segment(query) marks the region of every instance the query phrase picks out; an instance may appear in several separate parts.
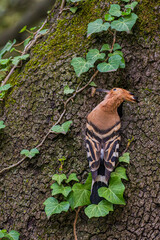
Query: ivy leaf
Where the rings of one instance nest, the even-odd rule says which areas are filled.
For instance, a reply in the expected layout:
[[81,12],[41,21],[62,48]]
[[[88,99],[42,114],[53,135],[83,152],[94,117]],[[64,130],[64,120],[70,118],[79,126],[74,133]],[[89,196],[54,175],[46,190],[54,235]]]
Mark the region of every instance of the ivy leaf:
[[123,197],[123,195],[125,188],[120,178],[118,177],[111,177],[110,180],[108,189],[107,187],[101,187],[98,191],[99,196],[104,198],[110,202],[114,204],[121,204],[125,205],[125,201]]
[[23,155],[24,155],[29,158],[31,159],[32,158],[37,154],[39,153],[38,149],[34,148],[30,150],[30,151],[26,149],[24,149],[19,153]]
[[110,26],[110,24],[108,23],[103,23],[103,20],[102,19],[98,19],[94,21],[89,23],[88,26],[87,33],[87,37],[89,37],[92,33],[96,33],[104,31],[107,31]]
[[92,81],[89,85],[93,87],[97,87],[97,85]]
[[0,59],[0,64],[2,65],[6,65],[10,62],[10,58],[6,59]]
[[126,10],[127,9],[131,9],[134,10],[135,6],[136,7],[138,3],[139,2],[135,1],[130,4],[125,5]]
[[125,152],[127,153],[125,153],[120,157],[119,158],[119,162],[124,162],[129,164],[130,158],[129,153]]
[[24,47],[27,45],[32,38],[33,37],[30,37],[24,40]]
[[4,237],[7,237],[11,240],[19,240],[19,238],[20,234],[16,231],[12,230]]
[[76,12],[78,8],[76,7],[71,7],[70,10],[72,13],[76,13]]
[[58,200],[52,197],[48,198],[43,204],[45,205],[45,211],[48,218],[52,215],[55,214],[61,213],[63,211],[67,212],[69,208],[70,205],[69,204],[66,200],[66,202],[60,202],[59,204]]
[[121,68],[125,68],[125,61],[124,57],[122,57],[119,67]]
[[61,125],[56,125],[51,128],[51,130],[52,132],[66,134],[68,131],[72,123],[72,121],[67,121],[64,123],[60,126]]
[[64,187],[63,185],[59,185],[56,183],[55,183],[51,185],[51,189],[54,189],[52,191],[52,195],[61,194],[63,194],[66,198],[68,195],[72,190],[70,186],[68,186]]
[[77,183],[73,185],[72,189],[73,193],[72,195],[73,203],[72,208],[75,208],[79,206],[89,205],[90,203],[90,195],[91,193],[89,189],[88,191],[88,185]]
[[108,63],[105,62],[98,64],[97,69],[101,72],[109,72],[116,71],[118,68],[122,57],[118,55],[114,55],[116,56],[111,56],[109,59]]
[[116,16],[117,17],[121,16],[122,11],[121,13],[120,8],[121,7],[117,4],[111,4],[109,11],[109,14],[113,15],[111,16]]
[[75,181],[79,182],[78,177],[77,179],[76,173],[71,173],[66,181],[66,183],[69,183],[71,181]]
[[9,84],[5,84],[4,86],[0,87],[0,91],[6,91],[10,88],[13,87]]
[[26,31],[27,27],[27,25],[25,25],[19,32],[20,33],[24,33],[22,32]]
[[109,211],[113,211],[113,204],[105,200],[101,200],[103,201],[99,202],[99,204],[95,205],[97,204],[92,204],[86,207],[85,210],[84,209],[86,215],[90,218],[95,217],[102,217],[106,216],[109,212]]
[[84,58],[80,57],[76,57],[72,59],[71,64],[74,68],[75,72],[78,78],[82,73],[89,71],[88,70],[93,67],[94,67],[92,63],[86,61]]
[[0,129],[2,129],[6,127],[4,124],[4,121],[0,121]]
[[130,15],[131,11],[131,9],[129,7],[128,10],[127,8],[125,12],[122,12],[122,16],[129,15]]
[[111,49],[109,45],[110,44],[104,44],[101,49],[100,51],[110,51]]
[[109,14],[105,14],[104,18],[105,18],[106,21],[111,21],[115,19],[114,17],[113,17]]
[[0,59],[1,59],[3,55],[7,52],[11,50],[12,47],[16,42],[15,38],[13,41],[14,42],[8,41],[4,47],[0,50]]
[[62,181],[67,179],[66,175],[64,174],[55,174],[52,176],[52,180],[55,180],[60,186],[62,182]]
[[111,24],[111,28],[116,30],[119,31],[124,31],[129,32],[132,28],[136,21],[138,17],[136,14],[132,13],[128,16],[122,17],[117,20],[114,20]]
[[65,95],[73,93],[75,90],[68,87],[70,86],[66,85],[64,88],[64,94],[67,94]]
[[89,173],[87,178],[85,184],[86,189],[91,190],[92,178],[92,177],[91,173]]
[[122,167],[117,167],[119,168],[116,168],[114,172],[111,173],[111,177],[118,177],[122,179],[128,180],[128,179],[126,175],[126,169]]
[[113,51],[120,49],[121,49],[121,46],[117,43],[115,43],[113,47]]
[[18,56],[14,57],[12,60],[12,64],[16,66],[18,65],[19,61],[23,60],[27,60],[25,59],[29,58],[29,54],[24,54],[26,55]]
[[89,52],[88,52],[86,57],[87,61],[91,63],[92,64],[93,64],[99,59],[104,60],[105,58],[105,54],[103,53],[99,53],[99,50],[97,49],[90,49]]
[[47,33],[48,29],[44,29],[40,31],[39,30],[39,34],[43,35]]
[[5,236],[3,232],[2,231],[4,230],[0,230],[0,238],[3,238]]

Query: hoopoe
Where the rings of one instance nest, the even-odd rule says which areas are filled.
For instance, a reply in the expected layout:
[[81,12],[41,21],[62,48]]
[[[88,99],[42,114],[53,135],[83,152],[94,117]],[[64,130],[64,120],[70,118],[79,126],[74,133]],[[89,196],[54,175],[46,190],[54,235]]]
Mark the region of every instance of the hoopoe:
[[137,102],[137,98],[130,92],[124,89],[120,88],[114,88],[110,91],[106,90],[107,94],[104,100],[92,110],[89,114],[87,118],[86,131],[86,137],[87,157],[92,176],[91,198],[91,203],[97,204],[103,199],[98,196],[98,189],[103,186],[108,186],[108,184],[111,172],[114,170],[115,166],[118,161],[119,152],[119,144],[121,139],[120,135],[120,131],[121,123],[119,113],[118,115],[117,109],[123,102],[125,100],[132,102]]

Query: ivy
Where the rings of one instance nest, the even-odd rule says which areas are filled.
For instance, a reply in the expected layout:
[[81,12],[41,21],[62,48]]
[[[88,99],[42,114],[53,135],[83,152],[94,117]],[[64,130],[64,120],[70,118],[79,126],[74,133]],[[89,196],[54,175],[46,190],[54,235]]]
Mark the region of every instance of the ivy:
[[80,57],[76,57],[72,59],[71,64],[74,68],[75,72],[78,78],[82,73],[89,71],[88,70],[93,67],[93,64],[85,60],[84,58]]
[[34,148],[33,149],[29,150],[31,151],[24,149],[20,152],[20,154],[24,155],[29,158],[31,159],[32,158],[37,154],[39,153],[38,149]]
[[68,87],[70,86],[66,85],[64,88],[64,94],[69,95],[67,94],[72,94],[75,90]]
[[97,204],[92,204],[85,208],[85,213],[89,218],[96,217],[102,217],[106,216],[109,212],[109,211],[113,211],[113,204],[112,204],[109,202],[105,200],[101,200],[103,201],[99,202],[99,204],[95,205]]
[[135,23],[137,19],[138,18],[136,14],[132,13],[130,15],[123,17],[119,18],[118,20],[114,20],[111,24],[111,28],[116,30],[119,31],[123,31],[130,32]]
[[56,125],[51,128],[51,132],[58,133],[66,134],[69,130],[70,127],[72,123],[72,121],[67,121],[61,125]]
[[6,127],[4,124],[4,121],[0,121],[0,129],[2,129]]
[[120,55],[113,55],[115,56],[111,56],[108,61],[108,63],[105,62],[98,64],[97,68],[99,71],[100,72],[112,72],[117,70],[120,64],[120,62],[122,58]]
[[102,19],[99,19],[95,20],[95,21],[88,24],[87,35],[88,38],[91,34],[95,33],[98,33],[103,31],[107,31],[110,26],[110,24],[108,23],[103,23],[103,20]]
[[0,239],[1,239],[5,238],[6,240],[6,238],[10,240],[19,240],[19,236],[21,235],[17,232],[18,231],[12,230],[8,233],[7,232],[4,228],[3,230],[0,230]]
[[119,158],[119,162],[124,162],[129,164],[130,160],[130,158],[129,153],[125,153],[120,157]]
[[139,3],[135,1],[130,4],[125,5],[126,10],[127,9],[131,9],[134,10],[134,9],[137,5]]
[[52,180],[55,180],[60,186],[62,182],[67,179],[66,175],[64,174],[55,174],[52,176]]
[[122,12],[120,10],[120,5],[118,4],[112,4],[109,10],[109,13],[110,15],[118,17],[121,16]]

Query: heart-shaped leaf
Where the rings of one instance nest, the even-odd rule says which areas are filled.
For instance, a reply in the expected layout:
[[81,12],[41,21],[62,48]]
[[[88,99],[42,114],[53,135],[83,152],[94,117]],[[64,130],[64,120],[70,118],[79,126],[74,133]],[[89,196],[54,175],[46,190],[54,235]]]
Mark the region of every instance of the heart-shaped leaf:
[[108,63],[105,62],[98,64],[97,69],[101,72],[109,72],[116,71],[118,68],[120,64],[120,62],[122,58],[121,56],[117,55],[113,56],[112,55],[109,59]]
[[117,167],[119,168],[116,168],[114,172],[111,173],[111,177],[118,177],[122,179],[128,180],[128,179],[126,175],[126,169],[122,167]]
[[60,185],[56,183],[55,183],[51,185],[51,189],[53,189],[52,192],[52,194],[53,196],[59,194],[63,194],[66,198],[68,195],[71,191],[72,190],[70,186],[63,187],[65,186],[61,185]]
[[125,12],[122,12],[122,16],[125,16],[130,15],[131,11],[131,9],[129,7],[128,10],[127,8]]
[[58,200],[52,197],[48,198],[43,204],[45,205],[45,211],[48,218],[52,215],[55,214],[61,213],[63,211],[67,212],[69,208],[70,204],[69,206],[69,202],[65,201],[66,202],[60,202],[59,204]]
[[71,173],[66,181],[66,183],[69,183],[71,181],[75,181],[79,182],[78,177],[77,179],[76,173]]
[[136,14],[132,13],[128,16],[122,17],[117,20],[114,20],[111,24],[111,28],[116,30],[119,31],[124,31],[129,32],[131,30],[137,19],[138,18]]
[[75,72],[78,78],[82,73],[89,71],[88,70],[93,67],[95,66],[90,62],[87,62],[84,58],[80,57],[76,57],[72,59],[71,64],[74,68]]
[[102,217],[106,216],[109,212],[109,211],[113,211],[113,204],[105,200],[101,200],[103,201],[99,202],[99,204],[95,205],[97,204],[92,204],[85,208],[85,213],[89,218],[96,217]]
[[110,202],[114,204],[121,204],[125,205],[125,201],[123,197],[123,195],[125,188],[120,178],[118,177],[111,177],[109,183],[109,187],[107,188],[108,187],[103,187],[98,190],[98,192],[99,196],[104,198]]
[[60,186],[62,182],[62,181],[67,179],[66,175],[64,174],[55,174],[52,176],[52,180],[55,180]]
[[111,49],[109,45],[110,44],[104,44],[101,49],[100,51],[110,51]]
[[34,157],[35,155],[39,153],[38,149],[34,148],[30,150],[30,151],[26,149],[23,149],[20,153],[20,154],[25,155],[25,156],[30,158],[30,159]]
[[4,124],[4,121],[0,121],[0,129],[2,129],[6,127]]
[[13,87],[9,84],[5,84],[4,86],[0,87],[0,91],[6,91],[10,88]]
[[121,49],[121,46],[117,43],[115,43],[113,47],[113,51]]
[[127,9],[131,9],[134,10],[135,6],[136,7],[138,3],[139,2],[135,1],[130,4],[125,5],[126,10]]
[[75,90],[68,87],[70,86],[66,85],[64,88],[64,94],[68,95],[66,94],[72,94]]
[[125,153],[120,157],[119,158],[119,162],[124,162],[129,164],[130,158],[129,153],[125,152],[127,153]]
[[110,26],[110,24],[108,23],[103,23],[103,20],[102,19],[98,19],[94,21],[89,23],[88,26],[87,32],[87,36],[88,38],[91,34],[100,32],[105,31],[107,31]]
[[104,53],[100,53],[98,49],[90,49],[89,52],[88,52],[86,57],[87,61],[91,63],[92,64],[93,64],[99,59],[104,60],[105,58],[105,54]]
[[105,14],[104,18],[105,18],[106,21],[111,21],[115,19],[114,17],[109,14]]
[[120,8],[121,7],[117,4],[111,4],[109,11],[109,14],[113,15],[111,16],[116,16],[117,17],[121,16],[122,11],[121,13]]
[[68,131],[72,123],[72,121],[67,121],[64,123],[60,126],[61,125],[56,125],[51,128],[51,130],[52,132],[66,134]]

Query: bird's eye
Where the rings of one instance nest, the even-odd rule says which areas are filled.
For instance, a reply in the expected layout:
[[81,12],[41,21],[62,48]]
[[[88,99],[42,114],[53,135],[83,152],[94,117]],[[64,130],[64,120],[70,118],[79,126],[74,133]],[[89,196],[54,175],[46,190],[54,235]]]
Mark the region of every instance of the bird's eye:
[[116,87],[115,89],[112,90],[115,91],[116,91]]

